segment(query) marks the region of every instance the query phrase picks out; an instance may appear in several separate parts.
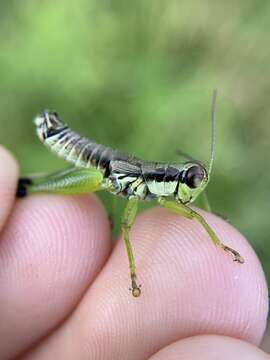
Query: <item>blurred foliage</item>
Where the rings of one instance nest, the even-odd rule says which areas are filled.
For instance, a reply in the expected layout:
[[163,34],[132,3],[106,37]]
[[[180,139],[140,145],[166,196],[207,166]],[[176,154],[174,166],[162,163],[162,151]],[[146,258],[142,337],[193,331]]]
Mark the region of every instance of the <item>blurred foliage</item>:
[[269,169],[270,109],[268,97],[270,90],[270,74],[268,70],[270,61],[269,34],[270,2],[266,1],[255,2],[250,0],[231,2],[184,0],[163,1],[159,0],[99,0],[21,1],[0,1],[0,141],[18,157],[22,173],[50,171],[66,166],[38,142],[31,119],[36,113],[45,108],[56,109],[76,131],[95,140],[146,159],[177,161],[176,150],[180,148],[201,160],[207,161],[209,157],[210,141],[210,112],[212,92],[215,87],[219,88],[217,152],[212,179],[208,192],[214,211],[228,216],[231,221],[251,242],[260,256],[269,280],[270,276],[270,245],[268,241],[270,230],[269,220],[265,215],[270,213],[269,196]]

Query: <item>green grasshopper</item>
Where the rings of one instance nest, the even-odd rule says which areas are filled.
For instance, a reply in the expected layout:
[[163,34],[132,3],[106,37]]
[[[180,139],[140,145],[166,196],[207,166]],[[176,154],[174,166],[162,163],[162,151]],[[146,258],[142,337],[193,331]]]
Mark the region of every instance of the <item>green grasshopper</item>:
[[212,129],[211,156],[208,171],[202,163],[187,156],[188,161],[180,163],[166,163],[145,161],[96,143],[81,136],[71,130],[60,118],[57,113],[46,110],[34,119],[39,139],[52,151],[69,162],[73,164],[72,168],[39,178],[20,178],[18,187],[17,196],[23,197],[29,194],[43,192],[48,193],[70,195],[94,192],[101,190],[105,190],[115,195],[123,197],[128,200],[121,223],[130,269],[132,295],[137,298],[141,293],[141,285],[137,284],[134,256],[129,238],[129,233],[136,215],[139,201],[156,200],[163,207],[175,213],[190,219],[195,219],[201,224],[212,239],[213,243],[232,256],[234,261],[244,264],[244,259],[234,250],[223,244],[202,216],[187,205],[193,202],[208,184],[213,165],[215,142],[215,124],[216,90],[213,95],[212,110]]

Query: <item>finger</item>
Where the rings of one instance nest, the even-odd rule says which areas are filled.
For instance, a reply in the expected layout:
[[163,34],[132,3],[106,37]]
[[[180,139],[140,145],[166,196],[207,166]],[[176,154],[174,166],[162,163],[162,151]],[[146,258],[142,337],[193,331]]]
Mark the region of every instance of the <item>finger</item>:
[[210,225],[227,245],[237,249],[246,260],[245,264],[234,263],[229,256],[213,245],[205,231],[196,222],[174,215],[163,209],[157,208],[146,212],[138,218],[131,232],[131,240],[134,247],[139,280],[142,284],[142,296],[136,299],[128,292],[129,280],[128,264],[123,241],[118,242],[111,257],[71,318],[38,348],[28,359],[64,358],[69,359],[107,359],[109,353],[110,359],[145,359],[163,347],[179,339],[200,334],[211,333],[237,337],[255,344],[260,341],[266,324],[267,304],[267,290],[263,272],[255,253],[246,241],[232,226],[213,215],[203,213]]
[[243,341],[237,339],[220,336],[207,335],[203,336],[200,336],[188,338],[177,342],[170,345],[160,351],[148,360],[198,360],[196,359],[205,360],[223,360],[234,359],[257,360],[270,360],[270,356],[263,352],[263,351],[252,345]]
[[0,282],[1,286],[0,299],[0,359],[12,358],[38,340],[62,321],[74,308],[86,290],[100,270],[110,251],[111,244],[108,221],[103,208],[94,196],[76,197],[35,196],[17,201],[14,211],[10,217],[2,234],[0,245]]
[[0,230],[1,230],[9,214],[15,199],[15,193],[16,193],[18,169],[17,165],[14,159],[7,150],[0,146],[0,203]]

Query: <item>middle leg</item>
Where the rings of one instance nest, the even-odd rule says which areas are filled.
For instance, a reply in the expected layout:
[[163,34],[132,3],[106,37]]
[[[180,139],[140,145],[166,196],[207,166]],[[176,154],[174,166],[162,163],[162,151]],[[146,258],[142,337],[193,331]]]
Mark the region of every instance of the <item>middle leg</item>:
[[132,295],[135,297],[139,297],[141,293],[140,284],[138,287],[137,283],[136,279],[137,279],[135,267],[135,262],[132,248],[131,244],[129,240],[129,235],[130,229],[132,225],[134,222],[136,216],[138,205],[138,201],[137,197],[132,199],[128,200],[121,223],[122,230],[124,238],[126,248],[129,262],[131,281],[131,287]]

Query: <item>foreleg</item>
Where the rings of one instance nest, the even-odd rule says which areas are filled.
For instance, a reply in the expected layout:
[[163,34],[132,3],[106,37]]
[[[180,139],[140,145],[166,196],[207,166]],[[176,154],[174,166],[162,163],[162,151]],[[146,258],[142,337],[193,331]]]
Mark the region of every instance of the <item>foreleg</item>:
[[172,201],[168,201],[163,198],[159,198],[159,204],[166,208],[175,213],[185,217],[189,219],[195,219],[202,225],[209,235],[214,244],[216,245],[226,252],[230,254],[233,258],[233,260],[242,264],[244,263],[244,259],[243,258],[238,252],[231,248],[225,245],[220,241],[215,233],[201,215],[194,210],[183,204]]

